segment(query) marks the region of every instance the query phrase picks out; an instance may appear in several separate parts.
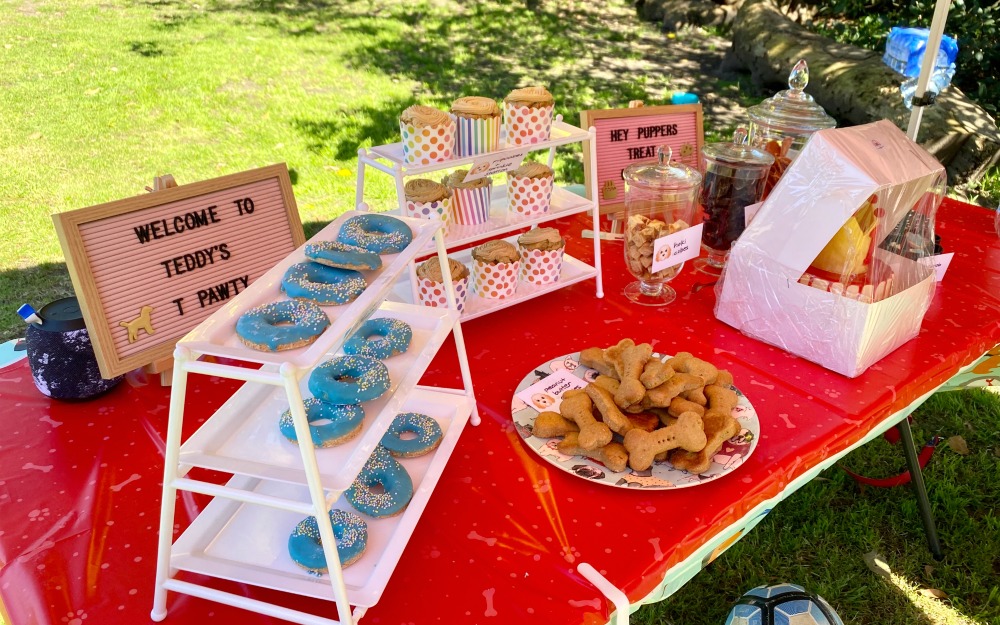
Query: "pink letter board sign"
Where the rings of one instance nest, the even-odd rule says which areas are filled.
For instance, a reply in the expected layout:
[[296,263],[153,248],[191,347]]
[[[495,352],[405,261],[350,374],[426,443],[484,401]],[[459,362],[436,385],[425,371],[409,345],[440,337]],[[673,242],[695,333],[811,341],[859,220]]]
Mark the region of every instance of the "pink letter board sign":
[[233,298],[305,241],[286,166],[279,164],[73,211],[52,215],[103,376],[109,378],[170,356],[177,341],[229,299]]
[[[672,147],[672,159],[698,170],[703,139],[702,104],[690,104],[587,111],[581,112],[581,127],[595,126],[596,135],[597,188],[600,213],[607,214],[623,210],[625,192],[623,172],[628,165],[655,161],[658,146],[665,145]],[[596,174],[590,170],[589,159],[584,159],[585,185],[588,192],[591,188],[591,176]]]

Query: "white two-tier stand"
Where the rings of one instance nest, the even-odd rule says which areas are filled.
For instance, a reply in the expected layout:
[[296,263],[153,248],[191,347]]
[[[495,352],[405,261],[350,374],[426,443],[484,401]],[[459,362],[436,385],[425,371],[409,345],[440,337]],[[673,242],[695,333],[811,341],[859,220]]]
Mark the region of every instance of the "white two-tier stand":
[[[405,205],[404,178],[420,176],[469,164],[488,156],[499,158],[529,149],[533,151],[548,149],[548,165],[552,168],[557,147],[578,143],[586,145],[583,157],[589,159],[591,171],[596,171],[596,131],[594,127],[584,130],[564,122],[561,115],[557,115],[552,125],[550,139],[526,146],[507,146],[501,136],[501,148],[495,152],[467,157],[459,157],[428,165],[408,165],[404,162],[402,142],[359,149],[356,206],[367,207],[364,200],[366,171],[369,166],[394,178],[399,213]],[[560,187],[554,187],[549,211],[540,215],[518,217],[508,213],[506,187],[500,184],[493,188],[489,221],[479,225],[448,224],[445,238],[445,249],[453,250],[481,240],[497,237],[563,217],[591,211],[594,231],[600,231],[597,176],[592,176],[589,200]],[[468,294],[461,320],[465,321],[494,312],[583,280],[595,279],[596,297],[603,297],[603,289],[600,238],[594,238],[594,264],[591,265],[565,254],[559,281],[544,285],[519,284],[514,296],[502,299],[481,298],[473,292]],[[415,263],[409,266],[409,279],[400,281],[394,288],[394,295],[402,301],[418,302]],[[471,253],[467,251],[454,257],[471,267]],[[416,257],[430,255],[434,248],[424,247]]]

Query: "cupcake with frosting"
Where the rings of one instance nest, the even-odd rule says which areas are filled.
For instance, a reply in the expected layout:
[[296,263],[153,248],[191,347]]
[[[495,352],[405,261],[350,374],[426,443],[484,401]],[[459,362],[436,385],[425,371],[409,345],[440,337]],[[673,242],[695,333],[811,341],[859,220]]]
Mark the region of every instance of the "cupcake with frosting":
[[413,105],[404,110],[400,117],[400,125],[404,158],[404,163],[410,165],[427,165],[452,159],[456,132],[455,120],[447,113],[429,106]]
[[[439,307],[447,307],[448,305],[444,280],[444,275],[438,257],[435,256],[417,266],[416,272],[418,286],[417,290],[419,302],[424,306]],[[448,265],[454,289],[457,308],[459,312],[463,312],[468,288],[470,273],[465,265],[454,259],[448,257]]]
[[520,281],[532,284],[549,284],[558,281],[561,273],[563,253],[565,248],[565,242],[557,228],[535,228],[520,235],[517,240],[521,258]]
[[413,218],[436,219],[447,222],[451,206],[451,192],[446,186],[429,179],[412,179],[404,185],[405,207],[405,215]]
[[545,87],[534,86],[512,90],[504,100],[504,126],[507,146],[529,145],[550,139],[549,138],[554,108],[554,97]]
[[513,296],[516,289],[520,266],[520,254],[515,246],[505,240],[494,240],[475,247],[472,251],[473,266],[472,277],[474,290],[481,297],[493,299],[500,299]]
[[544,164],[536,162],[528,162],[507,173],[507,187],[508,209],[511,214],[516,217],[527,217],[546,213],[549,209],[554,182],[554,173],[552,169]]
[[501,110],[494,99],[476,96],[467,96],[456,99],[451,106],[451,112],[455,117],[457,128],[456,152],[459,157],[467,157],[486,153],[497,150],[499,145],[501,118]]
[[462,225],[477,225],[485,223],[489,220],[489,213],[492,189],[492,179],[488,176],[467,182],[463,181],[469,170],[459,169],[446,176],[442,182],[452,192],[452,215],[454,223]]

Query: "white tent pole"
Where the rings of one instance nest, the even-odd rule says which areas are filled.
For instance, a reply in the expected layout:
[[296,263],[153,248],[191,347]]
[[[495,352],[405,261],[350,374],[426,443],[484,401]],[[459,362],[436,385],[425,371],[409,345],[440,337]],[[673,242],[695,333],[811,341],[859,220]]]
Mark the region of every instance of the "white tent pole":
[[[920,73],[916,90],[914,94],[914,99],[922,98],[925,93],[935,66],[948,13],[950,8],[951,0],[937,0]],[[923,107],[913,104],[906,134],[912,141],[916,142],[923,111]]]

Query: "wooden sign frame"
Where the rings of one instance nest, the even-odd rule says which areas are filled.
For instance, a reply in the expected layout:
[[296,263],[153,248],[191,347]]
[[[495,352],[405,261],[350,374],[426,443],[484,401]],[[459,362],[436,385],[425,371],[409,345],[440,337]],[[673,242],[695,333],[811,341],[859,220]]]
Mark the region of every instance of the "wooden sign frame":
[[[631,152],[624,157],[634,164],[656,160],[656,146],[669,144],[673,149],[673,160],[681,162],[696,170],[700,169],[699,161],[704,141],[703,114],[701,103],[696,104],[648,106],[620,109],[586,110],[581,112],[581,125],[584,129],[594,125],[598,139],[594,147],[598,171],[602,169],[602,155],[605,163],[611,158],[620,163],[623,157],[617,148],[625,150],[632,148],[638,150],[636,158],[630,158]],[[673,137],[681,137],[681,141],[668,136],[639,137],[635,135],[618,139],[602,141],[602,133],[609,133],[614,130],[607,121],[623,120],[626,125],[635,125],[640,117],[653,117],[645,127],[652,128],[668,126],[672,124],[689,124],[694,126],[694,144],[690,143],[690,133],[685,130],[677,132]],[[589,198],[598,201],[601,215],[624,212],[624,186],[616,183],[615,198],[591,198],[592,177],[599,174],[591,170],[590,159],[584,158],[585,187]],[[603,194],[603,188],[610,180],[598,181],[599,194]],[[584,153],[591,149],[590,141],[584,141]],[[616,154],[609,154],[612,144],[616,150]]]
[[[199,182],[174,187],[52,216],[102,376],[110,378],[151,363],[161,364],[172,355],[176,342],[218,307],[306,241],[286,165],[282,163]],[[198,280],[197,291],[189,285]]]

